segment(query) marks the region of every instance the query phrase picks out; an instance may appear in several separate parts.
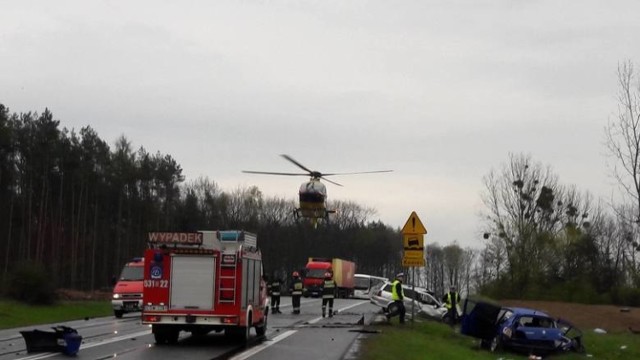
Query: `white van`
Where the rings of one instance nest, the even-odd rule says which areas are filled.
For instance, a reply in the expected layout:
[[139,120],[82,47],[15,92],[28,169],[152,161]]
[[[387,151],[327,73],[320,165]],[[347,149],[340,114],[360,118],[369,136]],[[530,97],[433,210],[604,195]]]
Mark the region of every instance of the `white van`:
[[369,299],[371,289],[372,289],[381,284],[388,281],[388,279],[383,277],[374,276],[365,274],[354,274],[355,281],[353,298],[358,298]]

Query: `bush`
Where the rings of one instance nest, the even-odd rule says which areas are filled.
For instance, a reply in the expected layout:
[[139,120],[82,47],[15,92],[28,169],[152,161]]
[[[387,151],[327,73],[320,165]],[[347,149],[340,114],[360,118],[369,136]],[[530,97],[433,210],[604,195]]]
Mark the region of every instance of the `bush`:
[[[517,286],[508,281],[506,278],[501,278],[500,281],[495,281],[486,285],[480,289],[480,293],[496,299],[514,299],[531,300],[558,301],[591,304],[607,304],[613,302],[633,306],[633,299],[640,302],[640,297],[634,298],[633,294],[628,288],[626,292],[619,291],[617,296],[621,300],[616,301],[609,293],[599,293],[587,280],[581,279],[576,279],[569,281],[546,282],[540,281],[532,281],[525,286]],[[637,295],[640,296],[639,290]]]
[[42,264],[31,262],[22,262],[16,266],[14,270],[10,272],[4,287],[5,291],[5,295],[16,300],[30,304],[46,305],[54,303],[56,299],[55,288],[52,283],[45,268]]
[[611,290],[613,300],[615,304],[627,306],[632,306],[636,307],[640,306],[640,289],[636,288],[624,287],[618,287]]

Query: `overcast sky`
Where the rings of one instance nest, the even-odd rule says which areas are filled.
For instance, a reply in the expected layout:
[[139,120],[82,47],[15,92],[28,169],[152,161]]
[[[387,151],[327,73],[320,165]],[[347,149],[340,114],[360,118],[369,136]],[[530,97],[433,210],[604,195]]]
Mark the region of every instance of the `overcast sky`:
[[534,161],[551,166],[561,183],[606,199],[614,189],[606,164],[603,126],[616,114],[617,66],[628,59],[640,66],[640,1],[519,1],[513,0],[373,1],[326,0],[220,1],[1,1],[0,6],[0,101],[13,112],[42,111],[48,107],[63,127],[79,129],[87,124],[112,145],[122,133],[137,147],[172,155],[182,166],[188,181],[205,175],[227,190],[256,185],[267,195],[294,199],[304,178],[242,174],[242,170],[296,172],[298,168],[278,156],[286,153],[313,170],[325,172],[348,172],[393,169],[392,173],[331,177],[345,187],[327,184],[329,199],[355,202],[378,209],[377,218],[394,227],[401,227],[414,210],[429,230],[426,241],[446,245],[455,241],[464,246],[481,247],[482,177],[507,161],[510,153],[531,155]]

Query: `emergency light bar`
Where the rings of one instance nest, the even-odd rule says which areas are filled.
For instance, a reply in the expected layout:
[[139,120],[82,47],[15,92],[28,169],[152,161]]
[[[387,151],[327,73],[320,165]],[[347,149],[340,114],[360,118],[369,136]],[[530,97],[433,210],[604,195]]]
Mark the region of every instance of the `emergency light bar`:
[[243,239],[243,235],[244,235],[241,231],[237,231],[233,230],[235,231],[219,231],[218,234],[218,239],[221,241],[242,241]]
[[237,230],[229,230],[225,231],[217,231],[217,238],[222,242],[242,242],[248,247],[253,247],[253,248],[257,247],[257,239],[256,235],[248,232]]

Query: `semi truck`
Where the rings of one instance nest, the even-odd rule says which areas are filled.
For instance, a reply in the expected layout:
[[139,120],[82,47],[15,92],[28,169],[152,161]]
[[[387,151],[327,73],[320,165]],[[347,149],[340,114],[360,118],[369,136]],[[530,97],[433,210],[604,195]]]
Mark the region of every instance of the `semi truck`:
[[134,258],[125,264],[118,279],[114,279],[115,281],[112,296],[112,306],[114,314],[116,318],[122,318],[124,313],[134,312],[138,312],[142,310],[143,292],[143,280],[144,258]]
[[249,340],[251,328],[255,328],[256,336],[265,336],[269,307],[267,290],[263,275],[262,255],[257,245],[256,234],[238,230],[221,231],[202,231],[191,233],[157,232],[148,234],[149,247],[145,252],[142,323],[151,326],[156,344],[172,344],[178,341],[180,330],[203,336],[210,331],[223,332],[244,341]]
[[337,286],[337,296],[345,298],[353,296],[355,283],[354,277],[355,273],[355,263],[345,260],[337,258],[318,258],[310,257],[304,269],[303,286],[303,295],[306,297],[311,296],[313,297],[321,295],[321,288],[327,271],[332,274]]

